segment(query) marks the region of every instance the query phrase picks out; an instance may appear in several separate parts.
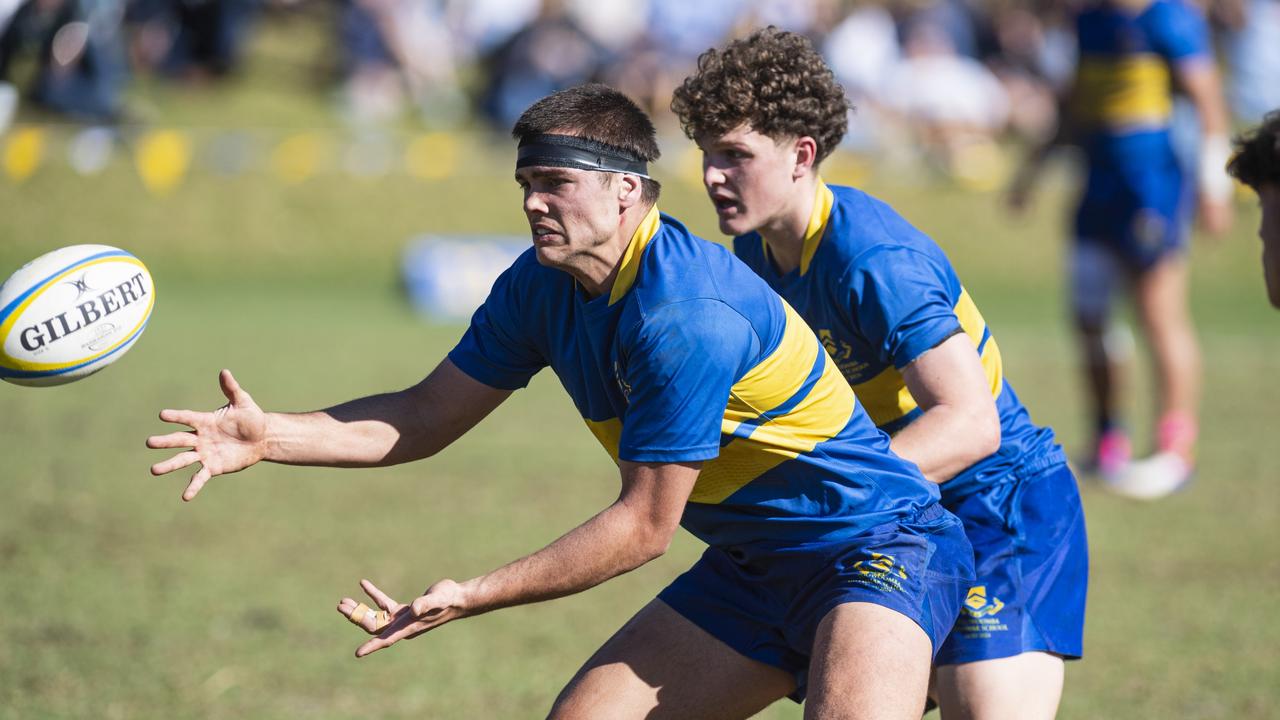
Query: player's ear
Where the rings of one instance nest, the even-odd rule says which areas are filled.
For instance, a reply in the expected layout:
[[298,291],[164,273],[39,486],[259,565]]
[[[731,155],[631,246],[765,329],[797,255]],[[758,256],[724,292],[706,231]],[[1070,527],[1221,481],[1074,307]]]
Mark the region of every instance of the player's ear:
[[798,179],[808,174],[814,170],[817,160],[817,148],[816,141],[811,136],[801,136],[795,142],[795,165],[793,169],[793,178]]
[[619,203],[623,209],[629,208],[640,203],[642,194],[642,181],[640,177],[632,174],[618,174],[619,181],[617,186]]

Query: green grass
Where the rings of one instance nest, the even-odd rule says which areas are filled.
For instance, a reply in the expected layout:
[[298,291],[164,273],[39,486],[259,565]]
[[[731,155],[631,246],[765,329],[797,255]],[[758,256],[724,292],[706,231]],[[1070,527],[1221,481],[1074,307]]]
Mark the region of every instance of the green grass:
[[[467,578],[541,546],[613,499],[617,473],[580,421],[555,379],[547,372],[455,446],[428,462],[370,472],[264,467],[214,481],[191,506],[178,501],[184,477],[153,479],[145,469],[165,454],[143,448],[161,407],[211,408],[221,403],[215,373],[228,366],[266,408],[303,410],[413,383],[434,366],[461,333],[461,327],[430,325],[411,314],[396,288],[396,266],[403,241],[417,232],[523,232],[506,140],[466,139],[487,159],[479,168],[448,182],[426,183],[401,174],[361,181],[331,171],[301,185],[285,186],[264,171],[233,178],[199,171],[168,197],[151,197],[120,157],[101,177],[81,178],[55,162],[19,186],[0,180],[0,274],[53,247],[93,241],[125,246],[150,263],[159,288],[155,316],[143,339],[114,367],[74,385],[46,390],[0,385],[0,716],[48,718],[526,717],[539,715],[590,652],[701,552],[697,542],[682,533],[667,557],[579,596],[467,620],[356,664],[350,655],[363,636],[332,610],[366,576],[406,598],[440,577]],[[1232,238],[1195,248],[1195,311],[1206,353],[1204,438],[1198,482],[1185,493],[1153,506],[1130,503],[1084,487],[1093,564],[1085,659],[1069,666],[1061,717],[1255,718],[1275,714],[1279,687],[1280,506],[1273,491],[1280,472],[1274,452],[1280,337],[1257,270],[1256,211],[1245,206]],[[1081,398],[1061,302],[1061,218],[1068,200],[1061,186],[1048,188],[1042,207],[1022,221],[1002,215],[996,197],[883,176],[868,185],[942,242],[1000,338],[1009,376],[1038,421],[1054,426],[1071,450],[1082,443]],[[255,107],[284,126],[329,125],[315,99],[266,91],[275,80],[254,75],[216,101],[155,88],[146,98],[163,118],[252,126]],[[707,237],[717,237],[704,198],[676,167],[683,141],[671,138],[663,205]],[[1146,428],[1147,373],[1134,386],[1135,423]],[[799,708],[783,701],[762,716],[799,718]]]

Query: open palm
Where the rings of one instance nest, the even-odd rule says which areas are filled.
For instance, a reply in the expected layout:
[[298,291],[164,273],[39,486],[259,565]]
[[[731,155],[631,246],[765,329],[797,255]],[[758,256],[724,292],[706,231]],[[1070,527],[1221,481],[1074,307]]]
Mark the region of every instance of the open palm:
[[221,370],[219,382],[228,404],[212,412],[165,409],[159,414],[162,421],[190,426],[192,430],[152,436],[147,439],[147,448],[191,448],[151,467],[152,474],[158,476],[184,468],[198,462],[203,466],[191,479],[182,496],[184,501],[190,501],[213,476],[238,472],[263,459],[266,430],[266,415],[238,384],[229,370]]

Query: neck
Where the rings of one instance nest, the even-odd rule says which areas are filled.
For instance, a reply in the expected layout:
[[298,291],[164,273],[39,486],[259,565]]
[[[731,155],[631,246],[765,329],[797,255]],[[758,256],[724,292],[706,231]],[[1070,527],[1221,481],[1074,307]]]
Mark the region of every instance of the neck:
[[758,229],[768,248],[775,264],[780,272],[785,274],[799,267],[804,246],[806,232],[813,210],[819,181],[816,173],[809,173],[794,182],[784,207],[777,214]]
[[636,231],[640,227],[652,206],[633,206],[622,213],[616,230],[607,241],[596,246],[589,255],[585,256],[581,265],[567,270],[591,298],[609,294],[615,282],[626,251]]

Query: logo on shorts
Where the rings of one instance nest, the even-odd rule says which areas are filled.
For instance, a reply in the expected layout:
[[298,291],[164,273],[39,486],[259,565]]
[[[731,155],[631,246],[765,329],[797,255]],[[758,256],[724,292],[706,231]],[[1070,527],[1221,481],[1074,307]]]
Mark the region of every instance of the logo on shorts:
[[1004,607],[1004,603],[997,597],[988,597],[986,586],[973,586],[969,591],[965,601],[963,611],[970,616],[976,618],[996,615]]
[[851,569],[858,574],[850,578],[854,583],[875,588],[884,592],[903,591],[902,580],[906,580],[908,576],[904,569],[898,564],[894,556],[872,552],[869,559],[859,560],[853,564]]
[[860,560],[853,564],[852,569],[860,575],[852,580],[857,583],[871,586],[883,591],[890,592],[904,589],[900,580],[906,580],[908,576],[904,569],[898,564],[893,556],[872,552],[870,559]]
[[1144,250],[1150,251],[1159,248],[1168,232],[1168,224],[1164,217],[1157,212],[1149,209],[1143,209],[1136,214],[1133,220],[1132,233],[1138,245]]

